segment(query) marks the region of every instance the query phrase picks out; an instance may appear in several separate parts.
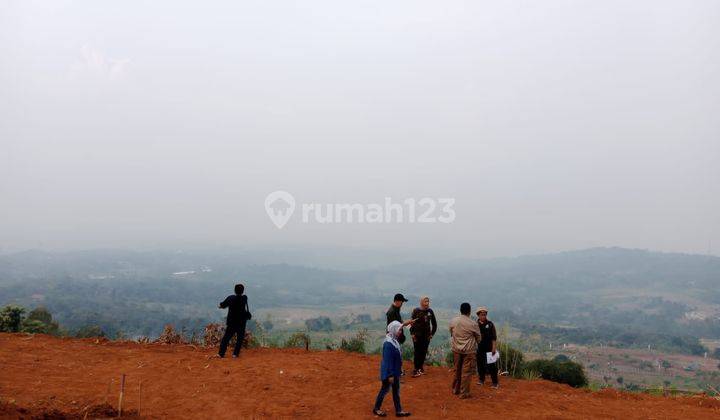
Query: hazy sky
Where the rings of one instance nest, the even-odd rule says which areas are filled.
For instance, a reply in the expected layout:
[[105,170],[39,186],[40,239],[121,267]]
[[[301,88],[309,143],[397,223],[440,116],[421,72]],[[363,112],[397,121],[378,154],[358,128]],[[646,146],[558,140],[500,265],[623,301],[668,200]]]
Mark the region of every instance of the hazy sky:
[[[0,0],[0,246],[4,248],[127,246],[188,243],[345,245],[367,247],[456,249],[461,256],[493,256],[613,245],[674,251],[720,254],[720,11],[719,1],[313,1],[229,1],[225,2]],[[264,196],[279,189],[291,192],[299,202],[367,203],[427,197],[454,197],[457,217],[453,224],[302,224],[296,219],[279,231],[265,215]]]

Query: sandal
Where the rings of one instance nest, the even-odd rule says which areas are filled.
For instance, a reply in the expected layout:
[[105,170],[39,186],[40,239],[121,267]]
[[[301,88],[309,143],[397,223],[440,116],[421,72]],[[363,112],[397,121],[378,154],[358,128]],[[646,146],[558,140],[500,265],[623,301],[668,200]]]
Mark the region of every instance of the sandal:
[[386,417],[387,414],[383,411],[378,409],[373,409],[373,414],[378,417]]

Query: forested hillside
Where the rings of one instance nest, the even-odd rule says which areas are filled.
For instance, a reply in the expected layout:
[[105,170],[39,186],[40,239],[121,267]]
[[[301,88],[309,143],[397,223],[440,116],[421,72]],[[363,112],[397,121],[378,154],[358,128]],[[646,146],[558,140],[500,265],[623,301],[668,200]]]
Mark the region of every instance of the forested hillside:
[[[343,306],[356,304],[385,305],[397,290],[414,300],[425,293],[432,297],[434,307],[454,310],[461,301],[490,306],[496,322],[507,322],[528,335],[536,334],[555,341],[637,347],[644,347],[649,344],[669,350],[698,354],[704,352],[697,338],[720,338],[720,258],[696,255],[669,254],[614,248],[605,248],[555,254],[472,261],[451,261],[440,265],[404,264],[364,270],[336,270],[299,265],[273,264],[273,256],[225,248],[214,250],[133,252],[114,250],[60,253],[32,251],[0,257],[0,305],[16,304],[31,308],[44,305],[64,327],[71,331],[89,325],[98,325],[110,336],[119,332],[132,336],[159,334],[166,322],[191,330],[222,318],[223,313],[216,308],[217,302],[230,292],[235,281],[245,282],[254,309],[301,307],[312,313],[312,308],[342,311]],[[382,311],[369,314],[374,320],[383,315]]]

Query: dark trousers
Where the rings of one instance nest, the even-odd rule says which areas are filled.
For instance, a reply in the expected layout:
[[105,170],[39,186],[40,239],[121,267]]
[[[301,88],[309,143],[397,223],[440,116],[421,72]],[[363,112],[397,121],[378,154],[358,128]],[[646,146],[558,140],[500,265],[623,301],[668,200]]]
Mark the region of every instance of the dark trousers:
[[429,344],[430,342],[427,337],[417,336],[414,342],[413,340],[414,350],[414,369],[416,370],[423,369],[428,350]]
[[493,385],[498,385],[498,368],[497,363],[487,364],[487,358],[486,351],[482,350],[478,350],[476,355],[477,359],[477,369],[479,377],[479,381],[483,384],[485,380],[486,374],[490,375]]
[[390,378],[382,380],[381,387],[376,399],[374,410],[380,410],[383,401],[388,391],[388,390],[392,389],[392,395],[396,414],[402,411],[400,399],[400,378],[396,377],[390,377],[393,379],[391,383]]
[[235,356],[239,355],[241,347],[244,341],[246,325],[245,321],[244,323],[233,325],[227,325],[224,335],[221,340],[219,354],[222,357],[224,357],[229,343],[234,335],[237,334],[237,337],[233,352]]

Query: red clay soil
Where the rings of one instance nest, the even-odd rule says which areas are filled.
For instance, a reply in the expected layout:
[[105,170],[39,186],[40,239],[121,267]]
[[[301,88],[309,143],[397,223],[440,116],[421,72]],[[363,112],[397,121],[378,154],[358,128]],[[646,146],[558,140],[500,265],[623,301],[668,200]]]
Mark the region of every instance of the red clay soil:
[[[286,417],[338,418],[372,418],[371,409],[379,384],[379,357],[334,351],[314,351],[279,349],[254,349],[245,351],[239,359],[213,359],[214,350],[182,345],[166,345],[56,338],[38,335],[32,336],[0,334],[0,418],[85,418],[115,417],[117,408],[120,376],[126,373],[126,388],[122,410],[147,418],[265,418]],[[472,385],[472,399],[459,400],[450,393],[451,375],[446,368],[430,367],[425,377],[405,379],[401,387],[403,406],[417,418],[479,418],[485,413],[492,413],[493,418],[606,418],[685,419],[720,418],[720,400],[708,397],[660,397],[611,391],[592,392],[550,382],[501,379],[501,389],[496,391]],[[392,413],[392,400],[389,394],[383,408]]]

